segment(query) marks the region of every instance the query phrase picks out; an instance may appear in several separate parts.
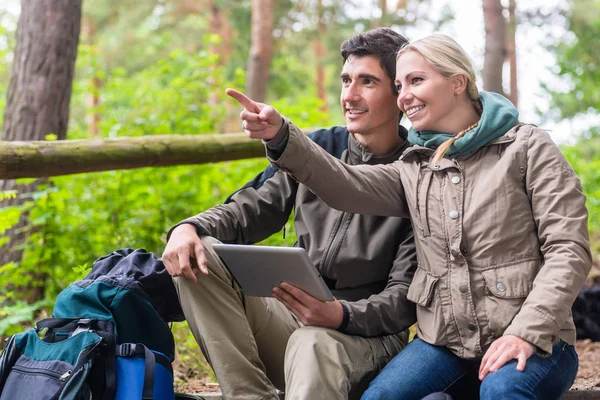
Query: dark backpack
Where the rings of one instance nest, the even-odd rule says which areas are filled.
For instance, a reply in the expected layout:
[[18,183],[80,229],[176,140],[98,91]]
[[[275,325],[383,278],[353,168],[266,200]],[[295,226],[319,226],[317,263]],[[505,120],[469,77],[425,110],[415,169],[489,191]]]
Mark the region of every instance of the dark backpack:
[[573,318],[576,328],[577,340],[590,339],[595,342],[600,341],[600,284],[595,283],[592,285],[583,287],[574,302],[572,309]]
[[[52,318],[40,321],[35,328],[10,337],[0,357],[0,399],[89,399],[91,394],[93,399],[174,399],[171,363],[174,358],[174,340],[163,314],[170,321],[181,320],[182,314],[173,285],[161,262],[151,253],[140,250],[127,249],[118,251],[97,260],[86,278],[67,287],[57,297]],[[45,331],[43,338],[38,337],[41,331]]]

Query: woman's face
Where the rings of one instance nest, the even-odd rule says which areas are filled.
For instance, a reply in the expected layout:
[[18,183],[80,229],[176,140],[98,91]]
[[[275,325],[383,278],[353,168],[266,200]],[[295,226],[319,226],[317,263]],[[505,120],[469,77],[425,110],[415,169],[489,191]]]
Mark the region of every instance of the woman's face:
[[415,130],[428,130],[446,132],[452,132],[448,130],[456,124],[452,114],[456,106],[455,85],[452,78],[446,78],[434,69],[427,60],[415,51],[408,51],[401,55],[397,62],[395,83],[398,91],[397,105],[410,121]]

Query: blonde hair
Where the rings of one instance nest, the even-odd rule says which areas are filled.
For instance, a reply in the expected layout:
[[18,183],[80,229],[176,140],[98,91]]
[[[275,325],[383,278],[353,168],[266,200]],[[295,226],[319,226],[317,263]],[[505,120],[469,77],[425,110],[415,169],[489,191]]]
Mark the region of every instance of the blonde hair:
[[[426,37],[405,45],[398,52],[396,58],[397,62],[404,53],[411,51],[415,51],[428,61],[434,69],[443,76],[447,78],[457,74],[465,75],[467,81],[466,92],[468,97],[471,101],[477,113],[481,114],[482,110],[479,101],[479,92],[476,85],[476,81],[475,72],[470,59],[461,46],[454,40],[448,36],[436,33]],[[437,149],[434,155],[433,162],[434,166],[442,158],[452,143],[464,135],[467,131],[463,131],[441,144]]]

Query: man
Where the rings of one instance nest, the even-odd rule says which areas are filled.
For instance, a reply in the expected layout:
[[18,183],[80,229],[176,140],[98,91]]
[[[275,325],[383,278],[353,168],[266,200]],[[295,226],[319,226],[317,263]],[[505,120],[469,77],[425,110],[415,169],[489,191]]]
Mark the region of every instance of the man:
[[[166,268],[172,276],[188,323],[203,352],[213,368],[225,399],[278,399],[276,388],[286,391],[286,399],[341,399],[358,396],[376,374],[407,342],[407,329],[415,320],[414,306],[405,299],[416,265],[416,258],[410,221],[404,219],[350,214],[331,209],[303,186],[281,171],[270,166],[222,204],[186,220],[171,229],[163,258]],[[352,37],[342,44],[341,103],[347,126],[320,130],[310,135],[312,139],[330,153],[350,164],[388,163],[397,159],[405,148],[405,129],[399,126],[400,113],[396,105],[395,76],[395,53],[407,40],[388,28],[378,28]],[[286,284],[274,289],[274,299],[244,296],[210,246],[218,241],[233,243],[256,243],[281,230],[293,208],[299,247],[304,247],[335,297],[335,301],[321,302],[301,290]]]

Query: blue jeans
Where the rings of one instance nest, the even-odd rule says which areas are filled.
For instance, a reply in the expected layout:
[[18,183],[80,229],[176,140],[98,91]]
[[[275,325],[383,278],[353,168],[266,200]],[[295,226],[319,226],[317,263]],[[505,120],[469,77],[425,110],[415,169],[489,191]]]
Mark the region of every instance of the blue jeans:
[[551,356],[543,358],[535,354],[528,359],[525,370],[521,372],[516,370],[517,360],[512,360],[495,372],[489,374],[481,383],[477,378],[480,360],[463,360],[444,347],[433,346],[417,338],[408,344],[380,373],[371,383],[361,399],[366,400],[378,399],[419,400],[433,392],[447,392],[454,395],[456,399],[480,399],[484,400],[509,399],[542,399],[547,400],[558,399],[568,390],[575,380],[578,367],[578,358],[573,346],[561,341],[555,345]]

